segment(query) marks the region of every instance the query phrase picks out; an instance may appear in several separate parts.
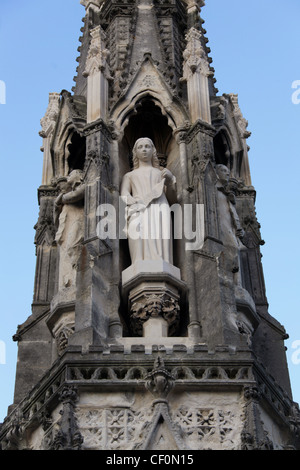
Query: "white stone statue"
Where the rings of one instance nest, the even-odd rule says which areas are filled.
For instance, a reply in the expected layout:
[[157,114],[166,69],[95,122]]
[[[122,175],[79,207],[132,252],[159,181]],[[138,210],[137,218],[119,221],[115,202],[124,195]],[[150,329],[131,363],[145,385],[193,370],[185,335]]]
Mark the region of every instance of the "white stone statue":
[[134,169],[123,176],[121,188],[121,195],[127,206],[127,234],[132,264],[140,260],[163,260],[173,265],[171,219],[170,208],[167,196],[174,197],[176,180],[173,174],[167,169],[160,168],[156,150],[151,139],[147,138],[139,138],[135,144],[133,150],[133,157]]
[[84,214],[83,203],[85,188],[83,181],[83,174],[81,170],[73,170],[68,177],[63,187],[61,192],[55,201],[54,212],[54,219],[56,224],[58,224],[58,228],[55,239],[59,248],[59,290],[74,287],[76,278],[76,269],[81,249],[81,245],[84,237]]

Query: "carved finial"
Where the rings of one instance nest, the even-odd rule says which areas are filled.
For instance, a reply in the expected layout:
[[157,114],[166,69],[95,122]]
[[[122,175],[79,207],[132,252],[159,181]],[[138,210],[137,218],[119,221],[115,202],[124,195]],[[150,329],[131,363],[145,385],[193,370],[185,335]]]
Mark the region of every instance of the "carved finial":
[[183,79],[188,80],[189,77],[197,72],[198,72],[207,77],[213,74],[210,68],[207,56],[205,51],[201,43],[202,33],[195,28],[191,27],[186,36],[187,45],[185,50],[183,54],[184,59],[183,70]]
[[107,78],[110,78],[107,61],[109,55],[109,51],[105,48],[106,35],[100,25],[90,31],[91,41],[86,62],[86,66],[83,75],[86,77],[95,73],[100,70],[104,73]]
[[163,399],[165,400],[172,389],[174,387],[175,383],[174,377],[169,373],[165,367],[163,359],[159,355],[155,361],[153,370],[146,376],[146,388],[158,399]]
[[59,113],[60,98],[60,94],[58,93],[49,93],[49,102],[47,110],[44,116],[40,121],[42,129],[39,133],[41,137],[48,137],[50,133],[51,133],[53,129]]
[[83,438],[78,428],[75,412],[75,405],[78,398],[78,391],[76,386],[69,385],[65,385],[59,395],[59,399],[63,406],[62,410],[60,412],[61,418],[58,423],[59,429],[53,437],[53,441],[50,444],[50,449],[55,450],[80,450],[83,443]]
[[78,394],[77,387],[75,386],[65,385],[59,394],[59,399],[62,403],[66,404],[67,403],[75,404],[78,398]]

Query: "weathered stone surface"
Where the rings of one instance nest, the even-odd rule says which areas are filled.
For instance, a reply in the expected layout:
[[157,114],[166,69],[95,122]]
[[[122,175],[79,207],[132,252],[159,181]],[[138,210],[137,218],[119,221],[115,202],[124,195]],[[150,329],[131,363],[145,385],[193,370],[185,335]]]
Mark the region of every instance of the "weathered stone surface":
[[[96,449],[123,450],[208,450],[300,449],[300,411],[292,399],[284,342],[287,333],[269,313],[260,252],[263,242],[255,211],[255,194],[249,168],[247,139],[250,135],[235,94],[217,95],[213,70],[200,14],[204,1],[158,0],[82,0],[85,10],[77,72],[73,94],[66,91],[50,94],[49,106],[42,121],[44,162],[42,184],[38,191],[40,212],[36,228],[37,261],[32,314],[18,329],[14,339],[19,343],[14,402],[0,430],[1,449],[64,450]],[[112,208],[118,225],[122,179],[134,174],[134,143],[141,138],[151,139],[157,154],[157,174],[172,183],[174,200],[180,209],[191,206],[195,224],[187,227],[189,219],[173,223],[173,229],[182,230],[182,236],[168,240],[168,258],[135,260],[127,240],[117,231],[107,231],[107,236],[99,237],[99,223],[105,216],[105,208]],[[81,174],[79,187],[67,191],[62,186],[73,174]],[[55,207],[61,209],[61,224],[57,226]],[[66,224],[65,213],[70,212],[74,224]],[[162,198],[166,187],[161,183],[161,192],[156,199]]]

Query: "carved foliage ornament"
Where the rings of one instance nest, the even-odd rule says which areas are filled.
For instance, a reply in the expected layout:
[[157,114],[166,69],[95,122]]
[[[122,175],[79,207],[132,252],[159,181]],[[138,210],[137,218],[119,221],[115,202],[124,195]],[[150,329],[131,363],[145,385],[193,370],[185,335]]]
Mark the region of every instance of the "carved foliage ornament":
[[74,334],[74,329],[75,327],[70,325],[66,325],[59,331],[56,337],[56,342],[59,355],[61,355],[67,347],[69,338]]
[[142,301],[134,302],[131,308],[131,321],[136,334],[140,335],[142,333],[143,323],[151,318],[163,317],[169,325],[170,332],[177,327],[179,320],[179,315],[180,309],[178,301],[164,293],[162,294],[152,294],[146,295],[143,302]]
[[194,28],[191,28],[186,36],[187,45],[185,50],[183,54],[184,59],[183,70],[183,77],[186,81],[193,75],[197,72],[203,75],[208,77],[212,73],[210,69],[206,54],[201,42],[202,33]]
[[107,60],[109,56],[109,50],[105,47],[106,35],[101,26],[99,26],[90,31],[91,37],[91,41],[87,59],[86,64],[85,70],[83,74],[85,76],[89,76],[101,71],[105,74],[106,78],[109,79],[110,77]]

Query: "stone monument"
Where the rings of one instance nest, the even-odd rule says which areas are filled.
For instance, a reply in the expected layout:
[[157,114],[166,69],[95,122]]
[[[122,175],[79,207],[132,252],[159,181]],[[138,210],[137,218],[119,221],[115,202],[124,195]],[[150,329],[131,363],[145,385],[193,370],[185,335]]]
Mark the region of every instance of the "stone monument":
[[291,392],[284,342],[287,336],[285,330],[269,312],[260,253],[262,241],[255,210],[256,193],[250,175],[247,139],[250,135],[235,94],[218,95],[202,17],[203,0],[80,0],[85,9],[75,83],[72,92],[50,93],[48,110],[41,121],[44,163],[41,185],[38,190],[39,215],[36,227],[36,272],[31,315],[17,328],[18,356],[14,400],[0,429],[0,442],[2,450],[258,450],[300,449],[300,414]]
[[132,265],[122,272],[122,286],[124,294],[128,296],[133,330],[138,334],[144,330],[144,336],[149,338],[158,337],[168,337],[169,329],[176,331],[179,322],[180,298],[178,287],[181,283],[180,270],[173,265],[172,221],[170,207],[166,193],[171,192],[176,196],[176,177],[166,168],[160,169],[156,150],[150,138],[139,138],[135,144],[133,150],[134,169],[124,175],[121,187],[121,195],[127,207],[127,225],[126,229]]

